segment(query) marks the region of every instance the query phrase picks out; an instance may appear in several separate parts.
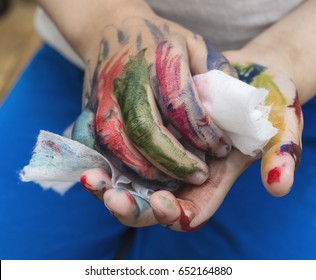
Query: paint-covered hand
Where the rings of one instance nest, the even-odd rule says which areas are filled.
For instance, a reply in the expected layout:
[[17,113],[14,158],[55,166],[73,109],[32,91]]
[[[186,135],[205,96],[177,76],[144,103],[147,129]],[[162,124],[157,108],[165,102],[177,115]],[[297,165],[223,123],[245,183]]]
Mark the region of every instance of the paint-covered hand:
[[[86,84],[87,88],[84,95],[84,111],[76,123],[73,138],[99,151],[106,156],[117,169],[131,179],[140,183],[145,182],[152,185],[154,189],[173,189],[179,180],[196,185],[203,183],[208,177],[207,164],[194,154],[182,146],[175,136],[183,137],[192,145],[210,155],[217,157],[224,157],[231,151],[231,143],[229,138],[211,119],[202,106],[193,83],[192,75],[202,73],[212,69],[219,69],[235,76],[235,70],[222,55],[197,35],[173,23],[156,16],[146,18],[138,17],[129,17],[120,22],[106,26],[103,31],[101,43],[96,57],[92,57],[87,69]],[[177,132],[171,133],[166,127],[167,123]]]
[[[240,79],[254,86],[268,89],[269,94],[265,104],[272,107],[268,118],[278,130],[277,134],[270,140],[258,158],[262,156],[261,165],[261,175],[263,184],[270,194],[278,197],[287,194],[293,185],[294,173],[299,164],[301,156],[301,138],[303,126],[303,117],[297,91],[292,80],[282,73],[255,63],[249,63],[249,59],[239,56],[234,53],[226,53],[228,58],[236,68]],[[225,160],[208,157],[209,173],[209,178],[203,185],[194,187],[184,186],[175,194],[164,191],[157,192],[152,195],[150,201],[155,217],[160,224],[170,227],[175,230],[192,231],[197,229],[212,216],[221,204],[236,179],[249,165],[253,163],[256,159],[242,154],[234,149]]]
[[[158,223],[174,230],[187,231],[193,231],[198,229],[211,217],[221,204],[236,179],[249,165],[262,156],[262,181],[268,192],[275,196],[281,196],[288,193],[293,183],[294,172],[300,161],[301,147],[301,136],[303,125],[302,113],[295,86],[287,76],[257,64],[245,62],[249,59],[245,59],[228,52],[227,56],[236,68],[240,79],[257,87],[264,87],[270,91],[266,103],[271,106],[271,110],[269,119],[279,131],[271,140],[265,148],[262,154],[255,158],[244,155],[234,148],[227,158],[206,157],[209,170],[209,176],[206,182],[199,186],[194,186],[184,183],[179,190],[173,194],[164,190],[158,191],[151,195],[150,204],[138,198],[133,197],[125,190],[110,190],[105,192],[104,196],[105,204],[119,221],[130,226],[144,226]],[[85,175],[94,191],[98,182],[104,181],[104,176],[100,170],[89,170]]]

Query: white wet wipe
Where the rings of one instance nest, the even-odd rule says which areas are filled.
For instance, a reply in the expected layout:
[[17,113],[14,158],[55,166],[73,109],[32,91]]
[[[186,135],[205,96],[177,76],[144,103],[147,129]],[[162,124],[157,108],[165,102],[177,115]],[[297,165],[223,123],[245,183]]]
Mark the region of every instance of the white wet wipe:
[[265,88],[256,88],[230,76],[219,70],[213,70],[203,74],[197,75],[193,77],[201,102],[212,119],[220,128],[226,132],[232,141],[234,147],[241,151],[243,154],[254,156],[263,149],[268,142],[277,132],[277,130],[268,119],[271,107],[263,105],[269,93]]
[[[194,77],[194,81],[197,88],[203,105],[216,124],[224,130],[232,140],[233,146],[245,154],[254,156],[263,149],[268,142],[277,132],[268,119],[270,108],[263,104],[268,94],[267,89],[258,89],[228,75],[218,70],[214,70]],[[22,181],[33,181],[38,183],[45,189],[52,189],[62,194],[80,180],[81,175],[85,170],[93,168],[102,168],[111,174],[112,180],[112,186],[115,188],[124,188],[141,197],[148,200],[153,191],[149,186],[143,185],[133,182],[121,173],[102,155],[96,151],[78,142],[56,134],[45,131],[41,131],[38,137],[36,145],[31,159],[29,165],[25,166],[20,173],[20,177]]]
[[111,175],[113,187],[127,189],[141,197],[148,198],[153,191],[147,186],[145,187],[133,182],[123,175],[102,155],[96,151],[78,142],[62,136],[46,131],[40,131],[32,157],[28,165],[24,167],[20,174],[21,180],[25,182],[32,181],[36,182],[45,189],[52,189],[61,194],[63,194],[76,183],[80,181],[81,174],[86,170],[93,168],[101,168],[105,170]]

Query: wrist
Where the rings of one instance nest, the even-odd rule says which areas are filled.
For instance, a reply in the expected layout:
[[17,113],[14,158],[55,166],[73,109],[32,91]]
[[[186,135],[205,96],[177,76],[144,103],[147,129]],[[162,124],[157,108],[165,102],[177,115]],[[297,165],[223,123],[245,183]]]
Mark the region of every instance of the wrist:
[[316,65],[313,58],[316,56],[316,48],[312,47],[315,45],[315,37],[310,35],[315,33],[315,24],[316,20],[310,21],[312,15],[316,10],[316,1],[306,1],[296,9],[281,20],[273,25],[251,41],[244,47],[242,51],[251,54],[254,61],[275,70],[283,73],[293,80],[296,86],[300,99],[302,104],[312,98],[316,92],[316,78],[315,80]]
[[316,70],[315,65],[311,61],[312,54],[310,54],[295,43],[294,45],[289,40],[283,44],[276,40],[275,43],[266,43],[255,39],[255,40],[246,45],[241,51],[247,55],[246,57],[257,63],[267,67],[273,71],[281,73],[285,75],[294,82],[301,104],[303,104],[315,96],[316,90],[316,79],[313,77]]
[[277,46],[273,44],[263,43],[255,41],[252,41],[242,48],[241,51],[242,55],[247,58],[250,62],[256,63],[265,66],[273,71],[281,73],[285,75],[290,79],[296,84],[297,83],[296,72],[293,66],[293,61],[289,52],[284,52],[284,49],[282,50]]

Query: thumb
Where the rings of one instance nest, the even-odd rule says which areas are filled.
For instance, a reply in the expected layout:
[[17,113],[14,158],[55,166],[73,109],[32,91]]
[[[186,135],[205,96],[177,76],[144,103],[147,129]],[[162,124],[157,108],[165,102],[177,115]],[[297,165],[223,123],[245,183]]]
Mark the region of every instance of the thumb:
[[265,85],[269,92],[269,100],[266,102],[271,105],[271,110],[269,118],[276,128],[278,128],[278,132],[270,141],[266,147],[263,154],[261,166],[261,174],[263,183],[268,192],[275,196],[283,196],[289,192],[294,182],[294,173],[298,166],[300,161],[302,149],[302,143],[301,139],[303,127],[303,116],[298,96],[294,84],[286,77],[277,73],[273,73],[274,80],[271,73],[267,71],[264,73],[267,77]]
[[300,162],[302,147],[302,143],[301,139],[303,127],[303,116],[296,88],[292,80],[283,72],[258,64],[249,62],[248,56],[242,53],[229,51],[225,54],[235,66],[237,70],[240,79],[258,88],[265,88],[269,92],[264,104],[270,107],[269,120],[278,131],[276,135],[271,139],[264,149],[261,164],[261,175],[263,183],[268,192],[274,196],[283,196],[289,192],[294,182],[294,173]]

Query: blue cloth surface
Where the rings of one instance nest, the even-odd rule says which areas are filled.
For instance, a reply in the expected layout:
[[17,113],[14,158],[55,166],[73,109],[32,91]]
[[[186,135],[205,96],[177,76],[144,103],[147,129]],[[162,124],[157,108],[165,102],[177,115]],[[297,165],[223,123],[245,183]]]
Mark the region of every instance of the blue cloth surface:
[[86,191],[78,184],[63,196],[51,191],[44,191],[38,185],[31,183],[23,183],[19,181],[18,172],[28,163],[40,129],[62,134],[65,128],[73,122],[80,113],[83,73],[50,48],[45,45],[35,56],[25,70],[0,109],[0,153],[1,157],[0,166],[1,181],[0,194],[0,259],[110,259],[115,257],[119,250],[125,236],[126,228],[118,223],[108,212],[102,203]]
[[[81,96],[83,73],[48,46],[43,46],[36,54],[19,79],[0,109],[0,156],[0,176],[2,183],[0,189],[0,259],[113,259],[119,254],[130,230],[117,222],[107,211],[103,204],[87,192],[78,184],[63,196],[51,191],[44,191],[38,185],[31,183],[20,183],[17,172],[28,163],[38,132],[42,129],[61,134],[68,125],[79,115],[81,108]],[[180,233],[158,226],[143,228],[134,230],[134,238],[124,257],[128,259],[316,259],[316,132],[314,122],[316,118],[316,98],[304,106],[305,126],[303,141],[304,149],[301,164],[297,171],[293,188],[289,195],[282,198],[275,198],[267,194],[261,183],[259,162],[253,165],[239,177],[222,205],[211,220],[199,231],[192,233]]]

